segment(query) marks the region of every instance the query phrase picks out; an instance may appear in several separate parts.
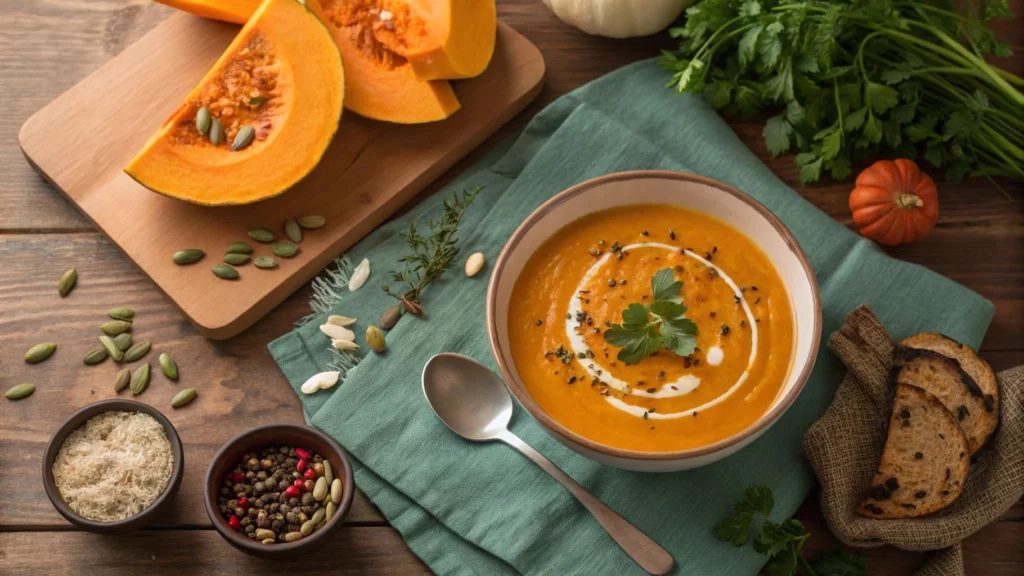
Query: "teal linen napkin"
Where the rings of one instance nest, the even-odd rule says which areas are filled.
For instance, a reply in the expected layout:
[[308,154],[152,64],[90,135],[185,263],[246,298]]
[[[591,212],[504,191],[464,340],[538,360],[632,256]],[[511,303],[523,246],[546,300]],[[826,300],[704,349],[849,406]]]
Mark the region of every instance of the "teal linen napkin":
[[[366,288],[340,297],[331,312],[359,318],[362,329],[394,302],[377,289],[406,250],[398,234],[410,221],[436,217],[440,202],[464,186],[487,186],[469,210],[459,233],[464,256],[482,250],[491,263],[516,226],[541,203],[567,187],[602,174],[639,168],[690,171],[727,182],[755,197],[783,220],[803,247],[818,277],[823,307],[823,339],[840,326],[846,313],[859,304],[869,303],[896,338],[924,330],[939,331],[977,347],[994,313],[990,301],[920,266],[891,259],[870,242],[841,226],[782,183],[742,144],[720,117],[700,100],[663,90],[664,74],[650,61],[630,65],[560,98],[535,117],[516,141],[500,146],[452,184],[399,219],[378,229],[348,253],[353,262],[368,256],[374,269]],[[512,449],[500,444],[471,444],[456,437],[432,414],[422,395],[419,377],[425,361],[438,352],[457,351],[494,367],[485,333],[486,273],[468,280],[457,267],[423,293],[428,320],[406,317],[387,335],[388,353],[366,355],[343,384],[312,396],[300,395],[308,421],[335,437],[358,460],[356,482],[425,562],[440,574],[637,574],[642,573],[577,502],[551,478]],[[752,483],[773,488],[778,519],[793,514],[815,481],[802,455],[801,440],[808,427],[823,413],[844,373],[840,362],[822,345],[813,374],[799,399],[770,431],[749,447],[720,462],[696,470],[669,474],[634,473],[602,466],[573,453],[543,432],[518,405],[511,429],[674,555],[678,574],[755,574],[766,559],[748,547],[736,548],[714,540],[711,531]],[[318,330],[323,314],[270,344],[271,353],[296,391],[307,377],[327,369],[333,358],[326,339]]]

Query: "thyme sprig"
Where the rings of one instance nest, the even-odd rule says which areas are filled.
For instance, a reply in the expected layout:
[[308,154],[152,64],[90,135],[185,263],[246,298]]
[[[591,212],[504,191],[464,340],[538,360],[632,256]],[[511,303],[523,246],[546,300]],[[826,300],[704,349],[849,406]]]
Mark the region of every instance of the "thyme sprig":
[[402,302],[407,311],[417,314],[421,314],[420,299],[422,291],[432,282],[441,276],[454,262],[459,252],[457,235],[459,225],[469,207],[484,187],[478,186],[454,193],[451,199],[443,202],[442,213],[440,219],[426,221],[426,233],[413,222],[399,234],[406,239],[410,253],[398,260],[405,267],[400,271],[393,271],[391,275],[393,282],[405,284],[399,290],[395,290],[386,284],[383,287],[384,292]]

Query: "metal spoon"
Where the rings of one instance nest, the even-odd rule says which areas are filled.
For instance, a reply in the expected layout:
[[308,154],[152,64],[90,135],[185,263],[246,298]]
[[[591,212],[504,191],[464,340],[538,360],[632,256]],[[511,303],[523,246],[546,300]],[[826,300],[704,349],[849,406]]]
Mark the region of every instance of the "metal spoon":
[[472,359],[458,354],[444,353],[433,356],[425,365],[422,376],[423,388],[428,404],[443,423],[456,434],[470,441],[481,442],[499,440],[516,449],[556,479],[589,510],[612,538],[636,563],[650,574],[664,575],[674,566],[674,559],[667,551],[600,501],[546,458],[507,429],[513,410],[511,397],[500,378],[488,368]]

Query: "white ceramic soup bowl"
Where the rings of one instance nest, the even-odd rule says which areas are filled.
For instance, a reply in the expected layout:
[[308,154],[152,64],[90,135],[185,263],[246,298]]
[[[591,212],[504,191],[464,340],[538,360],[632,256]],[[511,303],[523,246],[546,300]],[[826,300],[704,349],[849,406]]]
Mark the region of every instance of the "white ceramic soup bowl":
[[[559,193],[537,209],[514,232],[497,259],[488,289],[487,304],[488,333],[493,355],[509,390],[519,402],[548,433],[574,451],[597,462],[624,469],[651,472],[677,471],[706,465],[733,454],[759,437],[790,407],[801,391],[814,365],[821,332],[821,310],[816,279],[802,250],[790,232],[777,217],[748,195],[721,182],[688,173],[646,170],[611,174],[587,181]],[[790,367],[781,391],[765,414],[741,432],[706,446],[674,452],[650,452],[622,449],[601,444],[568,429],[549,416],[532,398],[520,377],[513,360],[508,330],[509,303],[513,289],[528,260],[540,246],[563,227],[588,214],[620,206],[638,204],[668,204],[701,212],[727,223],[746,235],[763,250],[775,267],[788,291],[794,324],[795,343]]]

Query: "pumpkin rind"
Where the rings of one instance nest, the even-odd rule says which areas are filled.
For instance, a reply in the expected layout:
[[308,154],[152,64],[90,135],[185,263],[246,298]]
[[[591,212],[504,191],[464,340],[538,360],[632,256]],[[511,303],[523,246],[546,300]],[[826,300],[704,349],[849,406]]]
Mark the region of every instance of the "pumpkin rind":
[[894,245],[916,241],[928,235],[938,219],[938,201],[936,187],[931,177],[921,171],[914,162],[904,159],[879,161],[863,171],[857,178],[855,187],[850,196],[849,203],[854,221],[862,235],[884,245]]
[[[344,78],[341,55],[330,33],[311,10],[318,0],[305,0],[305,6],[293,0],[266,0],[255,12],[211,70],[124,170],[150,190],[194,203],[206,205],[246,204],[278,195],[295,184],[315,168],[337,130],[343,108]],[[225,119],[226,142],[216,146],[194,129],[195,116],[200,105],[212,106],[213,117]],[[231,151],[231,143],[247,114],[257,123],[255,140],[242,150]],[[254,105],[227,98],[248,89],[268,90],[269,100]],[[252,85],[229,84],[239,77],[251,79]]]
[[154,0],[157,2],[201,17],[240,24],[245,24],[249,18],[261,4],[260,0]]

